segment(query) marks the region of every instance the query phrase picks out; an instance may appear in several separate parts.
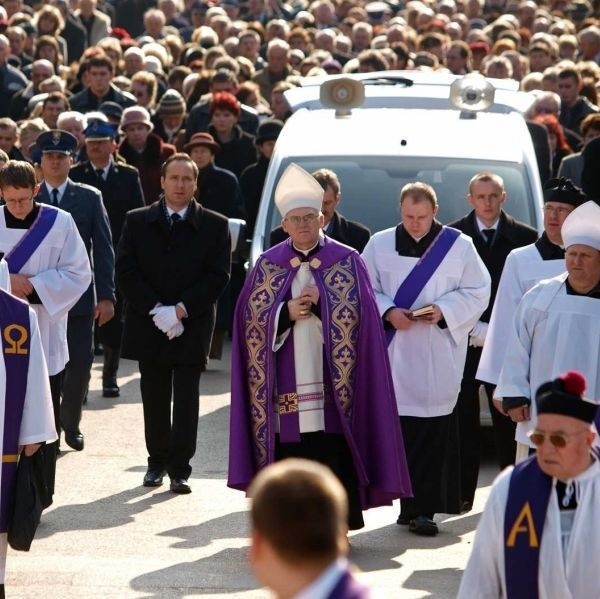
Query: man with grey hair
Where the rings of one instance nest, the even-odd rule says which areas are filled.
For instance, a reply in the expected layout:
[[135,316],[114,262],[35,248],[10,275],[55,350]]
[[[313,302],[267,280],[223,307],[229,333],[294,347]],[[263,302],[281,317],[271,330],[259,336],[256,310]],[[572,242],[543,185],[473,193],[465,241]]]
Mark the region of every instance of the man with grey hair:
[[79,155],[85,143],[85,137],[83,132],[87,128],[88,122],[87,116],[77,111],[67,111],[58,116],[57,123],[57,129],[66,131],[72,135],[77,139],[77,148],[76,148],[74,161],[75,163],[79,161]]
[[7,63],[11,51],[8,38],[4,35],[0,33],[0,115],[7,115],[11,98],[16,93],[20,91],[26,87],[28,82],[25,76],[17,69]]
[[288,43],[278,38],[270,40],[267,46],[267,66],[255,74],[252,80],[259,85],[261,94],[265,98],[270,98],[273,88],[277,83],[286,79],[290,76],[299,74],[289,65],[289,57],[290,47]]
[[581,30],[578,35],[579,45],[580,49],[579,60],[586,61],[592,61],[600,65],[600,28],[596,26],[590,26]]
[[51,62],[45,59],[37,59],[32,65],[30,77],[31,81],[27,85],[27,86],[13,95],[10,101],[8,115],[13,119],[17,121],[21,120],[29,116],[28,104],[32,97],[40,93],[40,84],[54,74],[54,68]]

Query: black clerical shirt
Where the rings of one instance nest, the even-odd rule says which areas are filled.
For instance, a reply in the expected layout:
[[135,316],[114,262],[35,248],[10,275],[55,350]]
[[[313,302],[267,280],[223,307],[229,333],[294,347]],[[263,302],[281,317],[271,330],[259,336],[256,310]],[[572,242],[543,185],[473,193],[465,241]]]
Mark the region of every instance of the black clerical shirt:
[[417,242],[405,229],[401,222],[396,228],[396,245],[395,249],[400,256],[421,258],[427,249],[440,232],[442,228],[442,224],[438,221],[434,220],[428,233]]
[[559,260],[565,258],[565,250],[558,245],[550,241],[545,231],[544,231],[540,237],[535,243],[535,245],[543,260]]

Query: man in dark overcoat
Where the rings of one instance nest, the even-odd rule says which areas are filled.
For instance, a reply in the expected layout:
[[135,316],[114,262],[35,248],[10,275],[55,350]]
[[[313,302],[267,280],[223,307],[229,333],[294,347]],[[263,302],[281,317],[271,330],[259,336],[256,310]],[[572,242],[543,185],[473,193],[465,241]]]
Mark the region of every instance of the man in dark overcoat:
[[[494,173],[479,173],[470,180],[467,199],[473,210],[463,218],[448,225],[471,237],[478,253],[489,272],[491,279],[491,296],[488,306],[470,333],[469,344],[457,406],[460,434],[462,510],[467,511],[471,509],[478,480],[480,445],[479,418],[480,414],[478,391],[481,383],[475,378],[498,286],[506,258],[512,250],[535,242],[538,235],[535,229],[514,219],[502,209],[506,196],[503,179]],[[494,386],[486,383],[485,388],[494,427],[494,434],[499,462],[503,467],[513,463],[516,447],[514,439],[514,424],[493,407],[492,396]]]
[[[99,121],[92,121],[84,131],[87,155],[88,159],[72,167],[70,171],[70,176],[72,180],[93,186],[100,191],[110,224],[113,246],[116,252],[127,211],[145,206],[139,174],[136,168],[122,163],[116,164],[113,155],[117,148],[115,138],[117,134],[117,126]],[[117,292],[117,301],[115,305],[115,317],[98,330],[99,338],[104,348],[104,358],[102,378],[103,397],[118,397],[120,393],[117,380],[122,332],[122,297]]]
[[207,365],[210,343],[215,321],[216,304],[228,281],[230,270],[230,239],[227,219],[203,207],[194,200],[198,172],[196,164],[185,154],[175,154],[164,163],[161,170],[161,185],[165,195],[153,205],[128,213],[117,252],[116,273],[118,287],[126,302],[122,355],[127,358],[138,360],[148,456],[148,469],[143,481],[144,486],[160,486],[167,472],[171,480],[171,491],[175,493],[191,493],[188,479],[191,473],[190,461],[195,452],[198,420],[200,375]]

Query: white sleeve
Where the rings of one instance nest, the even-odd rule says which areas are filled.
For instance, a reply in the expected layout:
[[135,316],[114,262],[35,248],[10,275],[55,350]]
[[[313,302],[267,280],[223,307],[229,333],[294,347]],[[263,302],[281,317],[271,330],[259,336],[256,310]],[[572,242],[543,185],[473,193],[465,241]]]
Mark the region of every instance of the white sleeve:
[[363,250],[361,256],[366,266],[369,277],[375,296],[379,312],[381,316],[389,309],[395,307],[394,299],[383,292],[376,261],[375,239],[372,236]]
[[2,258],[0,260],[0,288],[9,293],[11,292],[10,275],[7,262]]
[[30,308],[30,329],[31,333],[29,363],[27,378],[27,386],[19,438],[19,445],[24,445],[46,441],[51,442],[57,439],[48,375],[35,312]]
[[64,231],[64,244],[61,250],[58,262],[55,267],[41,272],[29,278],[44,307],[53,321],[61,317],[69,311],[76,303],[89,286],[91,281],[91,270],[88,256],[83,242],[76,227],[74,220],[70,214],[60,213],[61,227]]

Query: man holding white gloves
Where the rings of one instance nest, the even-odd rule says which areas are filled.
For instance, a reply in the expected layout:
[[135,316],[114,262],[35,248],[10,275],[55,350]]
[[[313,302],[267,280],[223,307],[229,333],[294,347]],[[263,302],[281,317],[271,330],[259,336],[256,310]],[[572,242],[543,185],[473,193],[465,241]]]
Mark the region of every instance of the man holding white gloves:
[[198,172],[197,167],[187,154],[174,154],[164,163],[161,170],[161,184],[164,196],[152,205],[129,212],[118,247],[116,265],[116,278],[118,286],[127,303],[122,348],[123,357],[138,360],[148,458],[148,469],[143,481],[144,486],[154,487],[162,484],[164,475],[168,473],[171,480],[171,491],[178,493],[191,493],[188,479],[191,473],[190,461],[195,452],[199,405],[199,383],[201,372],[205,369],[215,320],[216,302],[228,282],[230,270],[230,243],[227,219],[203,207],[194,200]]
[[[463,511],[468,511],[472,506],[478,478],[480,449],[479,416],[479,389],[481,382],[475,378],[487,332],[488,324],[505,261],[511,250],[536,242],[537,232],[527,225],[516,220],[502,209],[507,197],[502,178],[495,173],[478,173],[469,182],[467,200],[473,210],[463,218],[449,225],[471,237],[478,253],[491,275],[491,295],[488,307],[474,326],[469,335],[469,344],[457,407],[460,437],[461,471],[461,490]],[[484,385],[493,421],[496,450],[498,462],[502,468],[514,462],[514,434],[511,421],[493,408],[492,399],[493,385]],[[505,455],[510,455],[510,459],[505,464]]]

